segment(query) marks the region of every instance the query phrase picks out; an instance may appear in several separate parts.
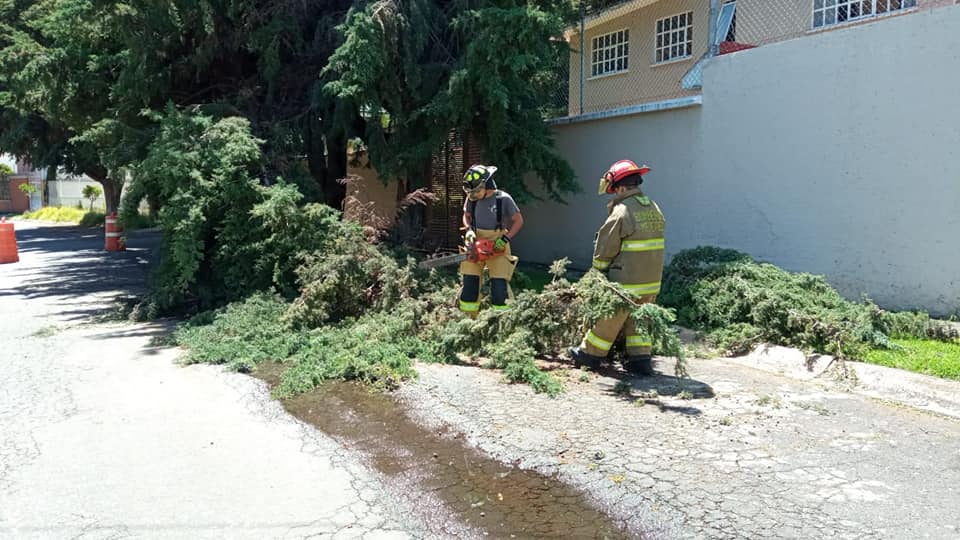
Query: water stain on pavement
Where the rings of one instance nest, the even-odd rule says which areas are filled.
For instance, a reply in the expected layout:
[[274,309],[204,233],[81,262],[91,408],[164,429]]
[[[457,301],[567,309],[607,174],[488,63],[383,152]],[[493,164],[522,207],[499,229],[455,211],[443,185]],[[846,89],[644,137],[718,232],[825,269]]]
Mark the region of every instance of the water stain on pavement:
[[[613,539],[637,537],[621,529],[610,517],[591,506],[583,494],[554,478],[501,463],[485,456],[456,437],[424,428],[405,415],[400,404],[387,395],[370,391],[356,384],[333,381],[316,390],[282,401],[286,409],[296,417],[316,427],[348,447],[364,454],[378,471],[401,482],[407,489],[428,493],[438,498],[467,525],[483,530],[487,538],[598,538]],[[254,374],[273,386],[279,381],[282,366],[263,364]]]

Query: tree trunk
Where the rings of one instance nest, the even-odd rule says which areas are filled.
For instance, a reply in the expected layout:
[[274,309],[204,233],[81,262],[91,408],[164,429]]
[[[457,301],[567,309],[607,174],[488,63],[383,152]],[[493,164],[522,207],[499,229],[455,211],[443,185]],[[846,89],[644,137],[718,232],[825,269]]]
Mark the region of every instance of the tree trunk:
[[99,181],[103,187],[107,215],[118,211],[120,202],[121,192],[121,186],[112,178],[107,177]]
[[57,165],[52,165],[47,167],[46,177],[42,187],[42,206],[46,207],[49,206],[49,192],[51,183],[57,180]]
[[120,202],[122,183],[117,181],[113,178],[109,177],[108,172],[104,167],[98,166],[94,166],[87,169],[85,173],[95,181],[101,184],[105,201],[107,214],[113,213],[118,211]]
[[346,196],[346,186],[339,181],[346,177],[347,169],[347,142],[344,134],[327,138],[327,160],[325,174],[322,183],[326,205],[342,210]]
[[312,119],[307,124],[304,130],[304,141],[307,158],[307,163],[310,174],[319,182],[323,177],[326,166],[322,127],[317,119]]
[[149,209],[150,216],[156,218],[161,208],[161,203],[159,197],[155,194],[148,194],[147,197],[147,202]]

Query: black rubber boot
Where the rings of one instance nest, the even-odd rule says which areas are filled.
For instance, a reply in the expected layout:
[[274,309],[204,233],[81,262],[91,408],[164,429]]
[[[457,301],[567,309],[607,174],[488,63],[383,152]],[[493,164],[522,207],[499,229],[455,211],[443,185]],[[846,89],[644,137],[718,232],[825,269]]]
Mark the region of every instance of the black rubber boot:
[[574,362],[576,368],[585,367],[591,370],[596,371],[600,369],[602,358],[588,354],[587,352],[580,347],[573,347],[568,350]]
[[649,376],[654,374],[651,355],[638,355],[636,356],[629,356],[623,363],[625,370],[632,374],[644,376]]

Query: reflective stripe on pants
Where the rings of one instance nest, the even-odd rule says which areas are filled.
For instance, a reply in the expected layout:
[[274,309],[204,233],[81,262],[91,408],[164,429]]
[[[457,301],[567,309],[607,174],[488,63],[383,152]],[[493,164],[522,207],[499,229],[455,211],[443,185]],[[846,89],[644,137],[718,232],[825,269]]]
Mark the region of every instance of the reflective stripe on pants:
[[[636,323],[628,310],[622,310],[610,318],[601,320],[590,330],[586,334],[580,346],[590,355],[601,357],[606,357],[615,340],[622,330],[627,338],[626,348],[628,356],[651,354],[651,346],[650,339],[637,329]],[[652,303],[656,300],[656,295],[644,295],[638,299],[639,304]]]

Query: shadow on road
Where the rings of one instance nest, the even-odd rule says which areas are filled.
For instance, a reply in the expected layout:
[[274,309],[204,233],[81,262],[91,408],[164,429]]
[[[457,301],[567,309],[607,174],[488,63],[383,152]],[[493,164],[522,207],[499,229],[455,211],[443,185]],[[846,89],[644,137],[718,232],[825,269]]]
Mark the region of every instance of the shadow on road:
[[95,334],[91,336],[94,339],[102,340],[118,338],[143,337],[148,337],[154,341],[163,339],[171,333],[176,327],[176,321],[172,319],[153,321],[128,328],[116,328]]
[[60,317],[69,320],[85,320],[111,309],[111,303],[119,297],[141,295],[146,292],[146,278],[160,240],[160,232],[155,230],[128,232],[126,252],[107,252],[103,250],[103,229],[66,226],[29,227],[16,229],[16,237],[21,258],[20,262],[0,267],[0,297],[21,296],[29,300],[45,298],[54,300],[61,308],[57,312]]
[[[604,362],[598,374],[614,381],[606,384],[606,393],[632,403],[639,401],[658,407],[661,412],[669,412],[693,416],[702,414],[701,409],[693,406],[680,406],[662,403],[658,397],[681,397],[693,403],[697,400],[714,398],[715,394],[711,386],[704,382],[688,377],[682,379],[668,374],[674,371],[675,360],[658,357],[655,362],[656,374],[650,377],[635,376],[622,369],[618,364]],[[559,357],[541,358],[537,366],[547,372],[569,368],[571,364],[569,360]]]
[[134,327],[111,328],[88,336],[95,340],[103,340],[120,339],[136,337],[143,337],[150,338],[143,348],[143,355],[148,356],[156,355],[160,351],[174,345],[171,337],[179,321],[172,319],[162,319],[140,324]]
[[641,401],[646,404],[658,407],[661,412],[669,412],[692,416],[699,416],[703,411],[695,406],[682,406],[664,403],[660,401],[659,397],[681,397],[694,403],[698,400],[715,398],[715,394],[711,386],[704,382],[689,377],[681,378],[665,373],[673,370],[673,364],[659,360],[656,373],[652,376],[644,377],[635,376],[625,371],[608,366],[601,370],[601,374],[618,380],[617,385],[609,388],[606,392],[630,403]]

